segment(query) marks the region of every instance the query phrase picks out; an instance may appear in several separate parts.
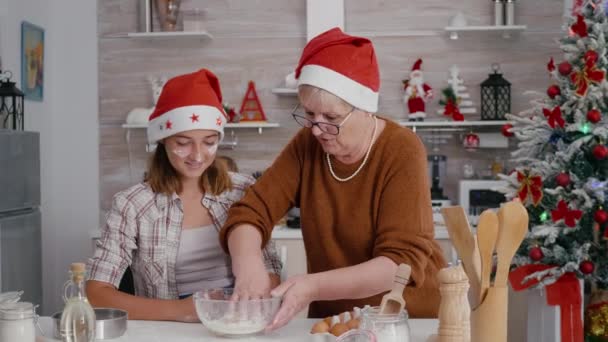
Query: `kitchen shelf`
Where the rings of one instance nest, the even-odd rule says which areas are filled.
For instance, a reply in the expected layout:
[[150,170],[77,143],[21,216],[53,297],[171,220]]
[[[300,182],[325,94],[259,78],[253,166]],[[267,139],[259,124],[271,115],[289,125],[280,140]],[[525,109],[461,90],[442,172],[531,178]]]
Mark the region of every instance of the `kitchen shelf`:
[[272,93],[280,96],[297,96],[297,89],[289,88],[273,88],[272,91]]
[[180,38],[213,39],[212,35],[206,31],[182,31],[164,32],[134,32],[112,35],[107,36],[110,38],[125,38],[147,40],[156,40],[172,38]]
[[[262,134],[264,128],[276,128],[280,127],[280,123],[264,122],[244,122],[240,123],[227,123],[225,128],[230,129],[240,129],[253,128],[257,128],[259,134]],[[123,124],[121,128],[130,129],[144,129],[149,126],[146,124]]]
[[427,128],[431,129],[436,128],[440,129],[443,128],[456,128],[479,127],[501,127],[506,124],[511,122],[504,120],[499,120],[493,121],[489,120],[485,121],[480,120],[478,121],[407,121],[401,120],[396,122],[400,125],[406,127],[411,127],[414,132],[416,132],[417,128]]
[[495,32],[502,33],[504,38],[509,38],[511,33],[516,33],[524,31],[527,29],[527,25],[503,25],[499,26],[493,25],[486,26],[464,26],[460,27],[450,26],[445,27],[445,31],[450,33],[450,39],[458,39],[458,33],[475,32]]

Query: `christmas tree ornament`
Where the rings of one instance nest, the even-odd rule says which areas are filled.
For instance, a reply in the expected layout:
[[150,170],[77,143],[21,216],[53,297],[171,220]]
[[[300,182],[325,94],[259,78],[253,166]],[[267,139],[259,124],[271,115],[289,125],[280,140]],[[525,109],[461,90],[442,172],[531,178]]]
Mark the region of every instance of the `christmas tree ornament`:
[[492,67],[493,73],[489,75],[487,79],[481,83],[481,120],[504,120],[506,114],[511,112],[511,83],[504,78],[500,72],[499,74],[500,68],[498,64],[493,64]]
[[548,122],[551,127],[554,128],[557,126],[563,128],[565,124],[565,120],[563,119],[561,110],[560,106],[556,106],[551,110],[544,108],[543,109],[543,113],[545,117],[547,117]]
[[240,121],[266,121],[266,117],[255,88],[255,84],[253,81],[249,81],[248,88],[244,97],[241,105],[240,112],[241,117]]
[[608,221],[608,213],[602,209],[600,207],[594,214],[594,221],[601,225]]
[[569,62],[565,61],[558,65],[558,72],[563,76],[569,76],[573,69],[571,64]]
[[589,303],[585,311],[585,334],[588,336],[600,338],[595,341],[608,341],[608,290],[595,290],[591,295]]
[[565,187],[567,187],[570,183],[570,177],[569,173],[563,172],[561,172],[561,173],[557,175],[555,179],[557,184],[560,186]]
[[410,80],[403,80],[404,88],[404,101],[407,105],[409,113],[408,118],[409,121],[423,121],[426,116],[425,109],[425,102],[430,99],[433,95],[432,89],[429,85],[425,83],[422,71],[421,72],[422,59],[418,59],[414,64],[410,73]]
[[564,200],[560,200],[556,209],[551,211],[552,220],[556,223],[563,219],[565,224],[569,227],[573,228],[576,226],[577,220],[580,220],[582,216],[582,210],[571,210],[568,205]]
[[466,135],[465,136],[463,140],[463,147],[468,151],[475,151],[477,150],[479,146],[480,140],[478,135],[472,132],[471,132]]
[[517,173],[517,179],[520,184],[518,192],[518,196],[522,203],[526,203],[529,196],[532,198],[532,202],[536,207],[542,199],[543,195],[543,187],[542,178],[539,176],[526,174],[519,171]]
[[577,14],[577,21],[570,27],[572,32],[579,36],[580,38],[584,38],[588,36],[588,29],[583,16],[579,14],[578,16]]
[[547,69],[549,73],[553,73],[556,69],[554,59],[551,57],[547,65]]
[[580,272],[586,275],[593,273],[595,267],[594,263],[588,260],[584,260],[586,261],[581,262],[579,266],[579,270],[582,271]]
[[530,249],[529,254],[530,259],[531,259],[536,262],[542,260],[542,259],[544,256],[544,255],[540,247],[536,246]]
[[467,92],[467,88],[464,84],[464,80],[460,76],[460,70],[456,65],[450,66],[449,75],[447,82],[449,86],[443,89],[442,92],[443,98],[438,102],[445,108],[437,110],[437,113],[441,115],[451,116],[456,121],[463,121],[464,117],[463,114],[474,114],[477,112],[475,104],[471,99],[471,95]]
[[608,155],[608,148],[604,145],[597,145],[593,148],[592,153],[596,160],[604,160]]
[[582,97],[587,95],[588,89],[591,84],[598,84],[605,79],[605,71],[599,68],[598,67],[595,62],[586,61],[584,67],[580,71],[570,74],[571,81],[575,86],[576,94]]
[[586,63],[590,63],[594,64],[597,62],[599,57],[598,53],[592,50],[590,50],[586,52],[584,56],[584,59]]
[[547,94],[551,99],[555,99],[556,96],[561,95],[561,91],[558,85],[551,85],[547,90]]
[[596,123],[600,121],[601,119],[601,115],[600,111],[596,109],[591,109],[593,110],[588,111],[587,116],[586,115],[588,121],[592,123]]
[[514,127],[513,126],[512,124],[506,124],[502,126],[501,131],[502,135],[506,137],[511,137],[515,134],[511,132],[510,133],[510,129]]

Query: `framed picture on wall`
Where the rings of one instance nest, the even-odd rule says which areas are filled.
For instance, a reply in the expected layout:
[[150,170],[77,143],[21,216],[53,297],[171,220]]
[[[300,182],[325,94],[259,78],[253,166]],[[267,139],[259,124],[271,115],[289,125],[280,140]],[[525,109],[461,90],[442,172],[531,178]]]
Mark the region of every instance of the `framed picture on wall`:
[[25,99],[39,101],[43,101],[44,59],[44,29],[23,20],[21,27],[21,88],[25,95]]

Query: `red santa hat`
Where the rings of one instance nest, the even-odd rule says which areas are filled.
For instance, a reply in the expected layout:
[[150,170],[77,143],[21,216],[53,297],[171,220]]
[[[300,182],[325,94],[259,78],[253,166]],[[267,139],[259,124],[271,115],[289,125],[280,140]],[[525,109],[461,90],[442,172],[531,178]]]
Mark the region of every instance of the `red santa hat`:
[[370,40],[360,37],[356,37],[345,34],[340,28],[334,28],[317,36],[308,42],[303,51],[294,75],[298,81],[298,85],[311,85],[325,90],[339,97],[357,108],[370,112],[377,112],[380,82],[378,66],[373,46]]
[[422,59],[419,58],[414,64],[413,63],[412,69],[410,73],[412,75],[417,75],[422,73],[421,68],[422,63]]
[[219,80],[212,72],[206,69],[202,69],[196,72],[175,77],[171,79],[164,85],[154,110],[150,116],[147,132],[149,143],[155,143],[165,138],[181,132],[197,129],[214,130],[220,132],[220,141],[224,135],[224,127],[227,121],[227,117],[222,106],[222,97]]

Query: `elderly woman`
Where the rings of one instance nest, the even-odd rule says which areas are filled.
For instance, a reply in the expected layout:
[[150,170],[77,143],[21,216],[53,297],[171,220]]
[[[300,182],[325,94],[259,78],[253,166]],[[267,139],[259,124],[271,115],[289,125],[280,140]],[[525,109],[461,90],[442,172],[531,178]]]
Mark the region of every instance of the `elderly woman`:
[[300,104],[293,112],[294,119],[303,127],[245,196],[231,208],[220,236],[223,246],[231,253],[238,297],[257,297],[269,295],[270,283],[264,273],[260,247],[269,242],[273,225],[293,206],[300,206],[303,237],[306,251],[308,274],[294,276],[272,291],[272,295],[283,296],[282,306],[268,329],[275,329],[283,325],[310,303],[309,317],[322,317],[350,310],[355,306],[379,305],[383,291],[390,290],[398,264],[405,263],[412,267],[411,283],[405,292],[408,312],[414,317],[431,317],[437,315],[439,296],[436,274],[445,263],[439,247],[434,238],[431,203],[425,149],[419,138],[411,131],[387,119],[376,116],[379,84],[379,72],[372,44],[368,39],[350,36],[335,28],[316,37],[304,48],[296,73]]
[[[98,245],[93,258],[89,261],[90,275],[86,290],[93,306],[119,308],[127,311],[131,320],[153,320],[198,321],[191,294],[199,289],[233,287],[234,279],[229,256],[224,253],[218,241],[218,233],[226,219],[228,208],[243,195],[247,187],[254,182],[251,176],[228,172],[226,165],[216,159],[217,148],[221,140],[226,119],[221,103],[222,95],[217,77],[205,68],[197,72],[175,77],[165,85],[149,122],[148,141],[157,144],[145,181],[116,194]],[[281,264],[273,244],[260,251],[264,256],[264,272],[269,282],[278,285]],[[117,288],[127,267],[133,271],[135,295],[120,292]]]

